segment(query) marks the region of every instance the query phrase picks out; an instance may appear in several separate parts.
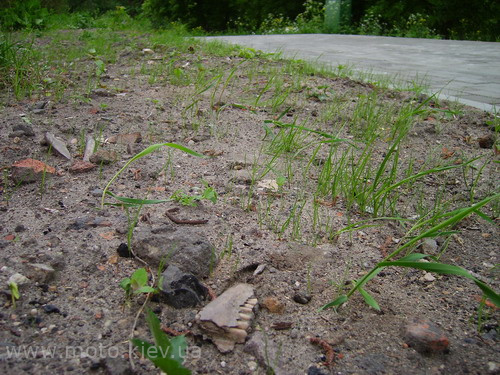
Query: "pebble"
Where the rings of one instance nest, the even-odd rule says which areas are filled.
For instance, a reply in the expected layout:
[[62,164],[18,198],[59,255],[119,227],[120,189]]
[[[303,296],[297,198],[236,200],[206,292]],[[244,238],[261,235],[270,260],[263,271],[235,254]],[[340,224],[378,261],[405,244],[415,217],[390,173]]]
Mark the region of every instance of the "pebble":
[[17,233],[26,231],[26,227],[24,225],[20,224],[16,226],[14,230]]
[[432,282],[436,280],[436,278],[430,273],[425,273],[425,275],[423,277],[424,280],[428,282]]
[[424,254],[436,254],[438,247],[437,241],[431,238],[426,238],[421,245],[421,248]]
[[129,251],[128,245],[125,243],[121,243],[118,248],[117,251],[118,255],[121,257],[129,258],[133,258],[134,257],[131,251]]
[[312,296],[303,292],[298,292],[293,296],[293,300],[298,303],[306,305],[305,304],[309,303],[312,298]]
[[250,371],[254,371],[257,370],[258,364],[254,361],[249,361],[247,364]]
[[221,367],[225,368],[227,364],[225,361],[221,361],[220,366],[221,364]]
[[46,264],[38,263],[29,263],[27,270],[27,277],[31,280],[41,283],[47,283],[53,280],[57,271],[51,266]]
[[270,313],[280,314],[284,313],[285,309],[285,307],[284,303],[279,300],[275,297],[266,297],[262,302],[262,306],[266,308]]
[[99,188],[96,188],[92,190],[91,189],[90,193],[92,196],[97,197],[101,197],[103,193],[103,190]]
[[48,314],[55,313],[60,314],[61,312],[59,308],[54,305],[50,304],[47,304],[43,306],[43,308],[44,312]]
[[493,362],[492,363],[491,361],[487,363],[488,369],[489,372],[492,373],[496,373],[496,372],[498,368],[498,367],[497,363]]

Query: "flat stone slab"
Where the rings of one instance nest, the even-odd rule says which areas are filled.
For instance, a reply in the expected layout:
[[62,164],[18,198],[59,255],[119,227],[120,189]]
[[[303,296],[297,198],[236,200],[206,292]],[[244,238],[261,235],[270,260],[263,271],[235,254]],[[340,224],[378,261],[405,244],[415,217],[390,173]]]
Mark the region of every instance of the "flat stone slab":
[[438,93],[440,98],[459,101],[464,104],[492,112],[495,106],[500,106],[500,43],[485,42],[371,36],[323,34],[294,34],[292,35],[253,35],[210,37],[206,40],[218,40],[249,47],[268,52],[281,52],[287,57],[304,59],[328,65],[335,69],[340,65],[380,77],[395,77],[406,82],[425,83],[429,85],[427,94]]

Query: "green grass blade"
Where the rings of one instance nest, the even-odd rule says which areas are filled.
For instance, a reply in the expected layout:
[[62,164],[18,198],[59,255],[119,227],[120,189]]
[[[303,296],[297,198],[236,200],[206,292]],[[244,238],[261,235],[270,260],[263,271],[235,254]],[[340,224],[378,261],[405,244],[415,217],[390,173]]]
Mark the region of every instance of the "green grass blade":
[[341,295],[333,301],[323,306],[318,310],[320,311],[332,307],[337,307],[347,302],[348,298],[346,295]]
[[155,346],[147,342],[137,339],[132,339],[131,341],[133,345],[137,348],[142,355],[150,360],[156,367],[160,369],[168,375],[190,375],[191,371],[187,368],[183,367],[181,363],[171,358],[166,357],[162,356],[165,354],[162,349]]
[[177,149],[194,156],[201,157],[205,157],[205,156],[194,151],[184,146],[174,143],[162,143],[160,144],[155,144],[148,147],[134,156],[113,176],[105,187],[102,195],[101,204],[102,208],[104,205],[104,200],[110,186],[131,163],[138,159],[148,155],[162,147],[169,147]]
[[167,335],[163,332],[161,328],[161,324],[158,318],[151,309],[148,308],[147,311],[146,320],[150,329],[150,330],[153,335],[156,346],[162,348],[169,356],[173,353],[168,352],[171,348],[170,341]]
[[414,262],[424,258],[428,257],[428,255],[419,253],[412,253],[400,259],[399,260],[399,261],[403,261]]
[[[168,202],[172,201],[172,199],[139,199],[123,197],[115,195],[115,194],[108,190],[106,194],[111,196],[121,202],[129,206],[139,206],[147,204],[156,204]],[[107,205],[122,205],[120,204],[104,203]]]
[[381,190],[374,195],[374,200],[375,200],[400,186],[409,182],[420,178],[426,175],[430,174],[444,171],[461,167],[465,166],[480,158],[481,157],[477,157],[466,162],[459,164],[454,164],[441,167],[432,168],[418,173],[403,179],[391,185],[386,188]]
[[380,307],[375,299],[364,289],[360,287],[359,290],[359,291],[363,297],[366,303],[373,308],[378,311],[380,311]]
[[497,225],[495,221],[485,214],[479,210],[476,210],[475,213],[480,217],[489,223],[495,226]]
[[381,267],[394,266],[407,267],[419,269],[440,274],[448,274],[462,276],[472,280],[481,288],[484,293],[496,306],[500,307],[500,296],[488,286],[469,273],[468,271],[461,267],[442,263],[437,263],[415,262],[398,260],[400,261],[382,262],[377,265]]
[[[456,224],[469,215],[475,212],[490,202],[499,198],[500,198],[500,193],[497,193],[480,201],[469,207],[452,211],[454,215],[445,220],[417,236],[414,237],[409,241],[395,250],[395,251],[387,256],[384,261],[378,264],[360,280],[359,280],[347,294],[342,303],[346,302],[349,297],[357,290],[365,285],[370,280],[374,277],[386,266],[392,264],[389,260],[399,254],[404,250],[414,245],[424,238],[431,237],[435,237],[436,233],[439,233],[442,229]],[[468,278],[472,277],[474,281],[494,303],[500,302],[498,295],[493,290],[483,283],[475,278],[467,272]],[[322,307],[338,306],[340,297],[334,301]],[[423,264],[428,265],[433,263],[406,262],[412,264],[418,264],[420,268]],[[443,215],[444,218],[449,215]]]
[[330,139],[330,142],[346,142],[350,143],[353,141],[346,139],[342,139],[338,138],[331,134],[301,126],[300,125],[283,123],[279,121],[273,120],[265,120],[264,123],[271,123],[281,128],[293,128],[301,130],[306,131],[323,136],[324,137]]
[[454,215],[431,228],[426,231],[420,235],[416,236],[406,243],[397,249],[392,253],[385,258],[385,262],[386,261],[392,258],[400,253],[405,249],[410,247],[415,244],[419,241],[424,238],[430,237],[434,237],[441,229],[451,226],[457,223],[469,215],[490,202],[496,199],[500,198],[500,193],[495,194],[495,195],[488,197],[473,205],[469,207],[454,211],[455,213]]

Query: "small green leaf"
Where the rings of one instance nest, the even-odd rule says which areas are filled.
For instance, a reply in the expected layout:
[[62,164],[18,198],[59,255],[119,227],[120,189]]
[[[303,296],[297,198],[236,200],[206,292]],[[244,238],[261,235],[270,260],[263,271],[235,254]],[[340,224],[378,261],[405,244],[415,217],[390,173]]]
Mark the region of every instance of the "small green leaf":
[[174,359],[168,357],[168,352],[159,347],[153,345],[147,342],[137,339],[130,340],[143,356],[147,358],[157,367],[168,375],[190,375],[191,371],[183,366],[181,362],[177,361]]
[[168,337],[162,330],[160,321],[156,315],[154,314],[152,310],[148,308],[147,311],[146,320],[150,329],[150,330],[153,335],[156,346],[163,348],[164,353],[171,354],[167,352],[170,348],[170,341]]
[[211,187],[207,187],[204,191],[202,197],[202,199],[205,199],[211,201],[214,205],[217,201],[217,194],[215,190]]
[[380,311],[380,307],[376,301],[367,291],[360,287],[359,290],[365,301],[368,305],[379,311]]
[[131,279],[132,287],[134,290],[144,286],[147,285],[148,279],[148,274],[145,268],[139,268],[132,274]]
[[135,290],[134,289],[134,294],[149,293],[155,293],[157,290],[155,288],[148,286],[144,286],[139,288]]
[[131,279],[129,278],[125,278],[120,282],[119,286],[125,290],[125,291],[129,291],[131,286]]
[[465,277],[474,281],[483,292],[496,306],[500,307],[500,296],[487,285],[479,280],[468,272],[468,271],[460,267],[452,265],[440,263],[414,262],[404,261],[383,262],[379,263],[378,266],[394,266],[407,267],[419,269],[440,274],[451,274]]
[[[118,196],[108,190],[106,194],[111,196],[121,202],[125,203],[126,205],[133,206],[140,206],[150,204],[156,204],[169,202],[172,200],[170,199],[149,199],[151,200],[145,199],[139,199],[123,197]],[[122,205],[120,204],[114,204],[106,203],[106,205]]]

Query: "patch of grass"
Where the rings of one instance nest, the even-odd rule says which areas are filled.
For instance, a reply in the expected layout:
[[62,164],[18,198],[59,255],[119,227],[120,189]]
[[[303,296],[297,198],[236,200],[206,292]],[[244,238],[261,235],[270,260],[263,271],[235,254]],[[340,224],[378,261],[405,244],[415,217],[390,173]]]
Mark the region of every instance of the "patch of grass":
[[338,307],[346,302],[356,291],[360,292],[366,303],[375,309],[380,310],[379,306],[375,299],[364,289],[365,284],[375,277],[386,267],[392,266],[407,267],[423,270],[440,274],[449,274],[461,276],[472,280],[481,289],[485,296],[491,300],[498,307],[500,307],[500,296],[494,290],[461,267],[437,262],[421,262],[422,259],[430,257],[429,255],[416,253],[412,253],[397,260],[393,259],[406,250],[410,250],[423,239],[436,237],[443,234],[444,230],[455,226],[461,221],[468,216],[475,213],[484,218],[486,216],[480,212],[481,208],[491,202],[500,199],[500,193],[486,198],[471,206],[448,212],[430,220],[442,219],[439,223],[417,235],[413,237],[386,257],[360,279],[355,281],[354,285],[347,294],[339,296],[333,301],[323,306],[321,309],[334,307]]

